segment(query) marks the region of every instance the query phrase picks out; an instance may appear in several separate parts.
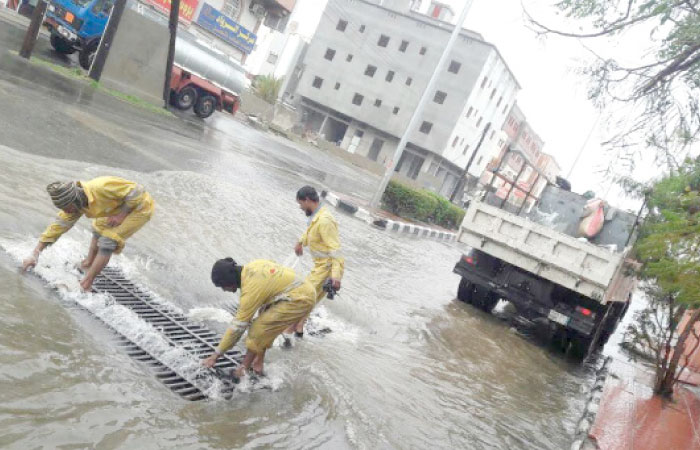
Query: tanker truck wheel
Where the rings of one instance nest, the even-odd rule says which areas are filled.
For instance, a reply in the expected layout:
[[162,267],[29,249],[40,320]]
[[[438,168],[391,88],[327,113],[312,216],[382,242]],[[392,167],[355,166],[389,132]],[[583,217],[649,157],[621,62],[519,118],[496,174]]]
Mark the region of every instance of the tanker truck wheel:
[[217,100],[214,96],[208,95],[204,95],[198,99],[194,107],[194,111],[197,116],[203,119],[207,118],[212,115],[215,109]]
[[50,43],[56,52],[63,54],[73,54],[76,50],[70,43],[58,35],[56,34],[51,34],[50,39]]
[[174,104],[177,108],[182,110],[186,110],[190,108],[194,105],[197,100],[198,94],[197,90],[191,86],[186,86],[179,91],[174,97]]

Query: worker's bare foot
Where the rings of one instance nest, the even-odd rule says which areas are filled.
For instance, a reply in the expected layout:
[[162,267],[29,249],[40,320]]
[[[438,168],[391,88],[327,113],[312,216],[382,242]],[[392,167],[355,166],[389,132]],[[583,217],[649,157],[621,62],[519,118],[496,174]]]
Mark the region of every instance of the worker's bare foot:
[[233,374],[236,378],[240,379],[245,375],[246,369],[244,366],[240,365],[237,369],[234,370]]
[[83,292],[91,292],[92,290],[92,286],[94,279],[86,276],[86,277],[81,280],[80,285]]

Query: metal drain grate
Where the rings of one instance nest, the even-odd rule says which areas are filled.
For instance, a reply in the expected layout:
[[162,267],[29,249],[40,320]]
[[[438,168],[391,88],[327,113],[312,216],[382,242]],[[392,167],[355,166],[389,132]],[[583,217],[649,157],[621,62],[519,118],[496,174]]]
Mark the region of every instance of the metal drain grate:
[[[108,267],[96,278],[93,287],[93,292],[107,294],[113,298],[115,303],[130,309],[142,319],[161,332],[163,337],[171,346],[180,348],[202,360],[213,352],[219,341],[219,336],[214,332],[198,324],[192,323],[183,315],[171,308],[155,301],[151,295],[126,278],[119,269]],[[241,356],[239,351],[231,350],[220,357],[213,369],[203,369],[198,379],[188,380],[174,368],[168,367],[165,363],[124,336],[119,334],[120,345],[123,346],[129,356],[153,368],[158,379],[174,392],[186,399],[194,401],[206,398],[206,377],[220,379],[224,387],[220,392],[225,397],[230,395],[235,385],[223,374],[238,366]]]

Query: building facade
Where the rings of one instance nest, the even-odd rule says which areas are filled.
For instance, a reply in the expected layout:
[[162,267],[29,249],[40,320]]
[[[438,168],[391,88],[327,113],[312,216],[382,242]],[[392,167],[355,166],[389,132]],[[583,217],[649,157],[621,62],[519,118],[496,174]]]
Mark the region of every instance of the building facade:
[[[306,52],[295,96],[303,112],[305,129],[339,145],[344,149],[383,164],[388,164],[436,66],[453,27],[448,23],[411,11],[412,1],[391,0],[392,8],[363,0],[329,0],[316,32]],[[444,68],[416,129],[411,131],[408,145],[395,170],[427,188],[450,197],[487,124],[490,128],[468,172],[478,177],[492,156],[488,153],[496,149],[495,143],[502,138],[499,133],[514,102],[520,87],[496,48],[474,32],[463,29]]]

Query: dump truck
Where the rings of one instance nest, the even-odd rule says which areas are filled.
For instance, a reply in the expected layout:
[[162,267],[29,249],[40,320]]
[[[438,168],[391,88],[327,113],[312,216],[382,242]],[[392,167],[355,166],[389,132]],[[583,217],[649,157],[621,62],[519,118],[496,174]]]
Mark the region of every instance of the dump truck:
[[[546,181],[544,174],[536,173],[536,181],[527,183],[501,175],[503,171],[498,168],[493,171],[491,183],[480,196],[469,200],[457,240],[472,249],[455,264],[454,272],[461,276],[458,289],[459,299],[489,313],[500,300],[506,300],[511,306],[509,310],[515,321],[531,325],[536,332],[561,350],[582,356],[592,353],[606,342],[627,310],[636,282],[635,273],[639,266],[629,255],[635,238],[638,215],[609,206],[605,208],[603,225],[595,237],[580,237],[580,225],[589,199]],[[538,171],[533,167],[530,173]]]

